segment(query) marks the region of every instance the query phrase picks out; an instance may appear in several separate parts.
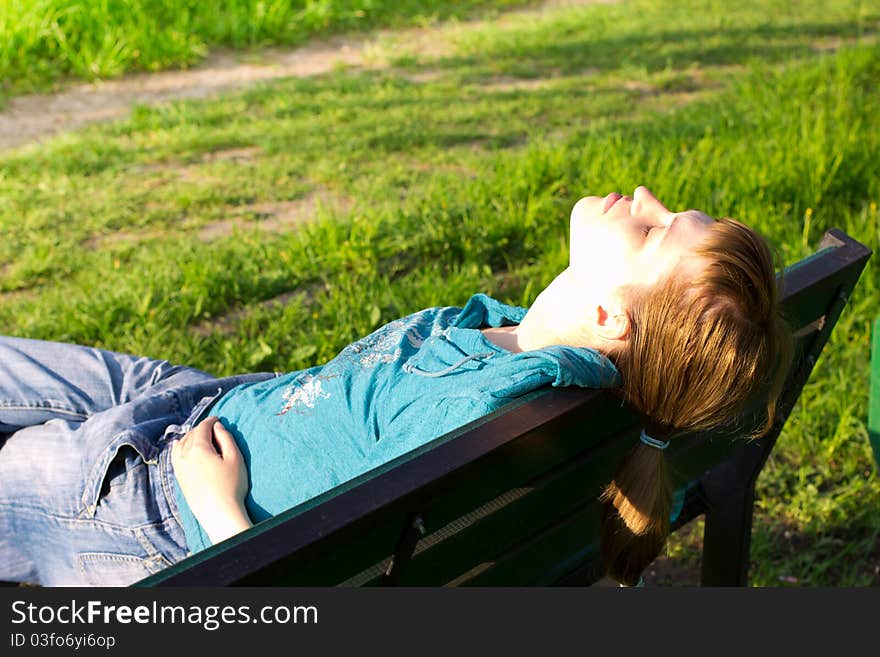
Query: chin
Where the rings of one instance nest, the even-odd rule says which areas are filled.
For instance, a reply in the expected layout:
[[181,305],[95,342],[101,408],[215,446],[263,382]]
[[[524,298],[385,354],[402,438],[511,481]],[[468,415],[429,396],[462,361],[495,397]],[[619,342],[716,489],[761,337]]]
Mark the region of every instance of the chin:
[[588,221],[596,214],[598,206],[602,199],[597,196],[588,196],[582,198],[576,202],[572,209],[570,217],[572,222],[581,222]]

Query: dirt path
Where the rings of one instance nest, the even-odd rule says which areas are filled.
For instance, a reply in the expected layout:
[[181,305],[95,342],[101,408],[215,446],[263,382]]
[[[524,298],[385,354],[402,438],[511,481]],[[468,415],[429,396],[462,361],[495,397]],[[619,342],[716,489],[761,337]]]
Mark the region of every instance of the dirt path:
[[[60,132],[74,129],[85,124],[116,119],[127,115],[134,105],[159,103],[176,99],[203,98],[228,90],[239,89],[260,81],[293,76],[305,77],[329,72],[337,67],[380,68],[387,67],[391,58],[406,53],[438,57],[453,51],[454,34],[483,29],[490,24],[485,19],[466,22],[400,30],[381,30],[365,36],[324,39],[293,50],[269,49],[248,55],[252,62],[241,61],[245,55],[231,51],[214,53],[198,66],[187,70],[132,75],[116,80],[77,84],[55,94],[37,94],[13,98],[0,116],[0,149],[15,147]],[[518,21],[567,6],[594,4],[611,4],[618,0],[550,0],[537,6],[508,12],[491,24],[497,25],[514,20]]]

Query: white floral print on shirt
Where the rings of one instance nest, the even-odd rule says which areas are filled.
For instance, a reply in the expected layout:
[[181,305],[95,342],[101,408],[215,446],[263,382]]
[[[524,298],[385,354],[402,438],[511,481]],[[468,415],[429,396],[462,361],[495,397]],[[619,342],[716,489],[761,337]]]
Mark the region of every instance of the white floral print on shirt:
[[286,403],[277,415],[283,415],[292,410],[296,413],[304,413],[314,408],[317,401],[321,399],[327,399],[332,396],[323,390],[322,381],[333,377],[314,376],[307,374],[296,379],[293,384],[281,394]]

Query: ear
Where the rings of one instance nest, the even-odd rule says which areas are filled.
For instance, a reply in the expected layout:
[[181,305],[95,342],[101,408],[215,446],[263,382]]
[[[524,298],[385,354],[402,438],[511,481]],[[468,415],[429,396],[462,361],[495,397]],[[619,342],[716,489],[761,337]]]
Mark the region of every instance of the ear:
[[624,340],[628,338],[630,327],[630,319],[628,313],[620,307],[600,304],[596,306],[595,321],[595,332],[601,337],[607,340]]

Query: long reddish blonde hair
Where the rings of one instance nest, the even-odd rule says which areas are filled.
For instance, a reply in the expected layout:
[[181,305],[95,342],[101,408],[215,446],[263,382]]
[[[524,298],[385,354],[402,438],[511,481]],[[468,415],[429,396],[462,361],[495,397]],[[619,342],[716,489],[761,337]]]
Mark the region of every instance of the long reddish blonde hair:
[[[693,254],[708,263],[694,276],[672,275],[649,289],[630,289],[627,294],[631,325],[627,346],[612,356],[624,381],[618,393],[644,417],[647,433],[660,440],[674,440],[677,434],[714,428],[737,416],[762,385],[769,386],[769,399],[763,424],[749,433],[752,438],[762,435],[773,425],[776,405],[791,355],[791,335],[777,308],[777,286],[772,255],[765,240],[746,225],[730,218],[718,220]],[[603,494],[604,514],[601,545],[606,574],[626,585],[636,585],[644,568],[659,555],[669,535],[672,495],[664,452],[639,441],[626,457]]]

